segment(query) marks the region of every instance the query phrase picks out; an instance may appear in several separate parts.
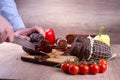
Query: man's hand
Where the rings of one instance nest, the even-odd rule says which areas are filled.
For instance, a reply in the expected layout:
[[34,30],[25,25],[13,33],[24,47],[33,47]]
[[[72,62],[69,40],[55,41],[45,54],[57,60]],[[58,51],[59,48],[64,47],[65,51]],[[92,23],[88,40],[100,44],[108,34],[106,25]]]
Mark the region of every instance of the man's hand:
[[5,41],[8,42],[12,42],[14,39],[14,33],[12,25],[3,17],[0,15],[0,43],[5,42]]
[[43,34],[43,36],[45,36],[45,32],[44,31],[41,27],[35,26],[34,27],[28,28],[24,28],[19,30],[15,32],[15,35],[22,38],[30,41],[30,38],[27,36],[30,35],[31,33],[38,32],[39,34]]

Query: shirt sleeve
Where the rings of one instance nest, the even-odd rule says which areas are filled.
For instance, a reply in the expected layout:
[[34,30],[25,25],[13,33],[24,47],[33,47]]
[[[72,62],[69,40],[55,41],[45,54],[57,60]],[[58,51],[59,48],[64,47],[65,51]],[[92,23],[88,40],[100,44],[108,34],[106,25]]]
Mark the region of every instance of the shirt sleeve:
[[25,26],[17,10],[16,4],[15,4],[14,0],[4,0],[0,1],[0,9],[1,15],[7,19],[11,24],[13,27],[14,31],[16,31],[22,28],[25,28]]

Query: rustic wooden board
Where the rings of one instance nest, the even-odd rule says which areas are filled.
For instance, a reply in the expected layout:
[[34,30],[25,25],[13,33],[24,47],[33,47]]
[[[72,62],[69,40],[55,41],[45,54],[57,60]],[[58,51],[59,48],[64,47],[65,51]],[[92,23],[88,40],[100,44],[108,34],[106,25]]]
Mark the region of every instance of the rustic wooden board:
[[[63,55],[64,54],[64,52],[59,51],[55,49],[52,50],[52,52],[46,56],[49,56],[47,59],[42,60],[37,58],[37,57],[43,57],[47,55],[30,55],[31,54],[25,53],[24,55],[21,56],[21,60],[26,61],[26,62],[32,62],[32,63],[43,64],[43,65],[48,65],[48,66],[55,66],[67,60],[73,61],[78,58],[74,56],[70,56],[70,55]],[[37,58],[37,59],[36,58]]]

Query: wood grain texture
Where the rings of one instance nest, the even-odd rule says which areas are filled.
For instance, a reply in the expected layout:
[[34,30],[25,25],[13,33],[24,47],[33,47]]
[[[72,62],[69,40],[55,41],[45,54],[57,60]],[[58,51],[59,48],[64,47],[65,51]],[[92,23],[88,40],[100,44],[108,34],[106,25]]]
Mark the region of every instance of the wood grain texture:
[[61,51],[59,51],[56,49],[52,49],[52,52],[47,55],[42,56],[44,55],[36,55],[38,56],[34,55],[31,55],[27,53],[26,53],[21,56],[21,60],[28,62],[37,63],[38,64],[42,64],[48,66],[53,66],[51,67],[57,66],[55,67],[60,67],[60,64],[67,60],[72,61],[77,60],[75,59],[79,59],[75,56],[72,56],[68,55],[68,52],[66,56],[65,53]]
[[[120,0],[15,0],[17,4],[18,8],[19,11],[26,25],[26,27],[34,25],[38,25],[44,28],[45,29],[50,27],[55,29],[56,37],[59,37],[64,38],[66,34],[73,33],[79,33],[81,34],[86,33],[92,34],[90,33],[96,34],[98,31],[100,25],[104,25],[105,27],[105,33],[110,34],[112,43],[120,43],[120,36],[119,38],[120,30],[120,10],[119,6],[120,4]],[[21,57],[24,53],[22,50],[21,46],[15,45],[17,44],[7,43],[2,43],[4,44],[0,44],[0,78],[18,79],[23,80],[119,80],[120,70],[120,44],[112,44],[111,46],[113,50],[112,51],[117,54],[116,58],[113,60],[109,61],[109,64],[108,71],[103,74],[91,75],[74,75],[76,76],[66,74],[62,72],[61,71],[60,69],[52,67],[36,64],[21,61]]]
[[27,62],[25,62],[20,59],[21,57],[24,53],[22,50],[21,46],[15,45],[17,44],[7,43],[2,43],[4,44],[0,44],[0,78],[18,79],[23,80],[57,80],[55,79],[60,80],[119,80],[120,71],[120,67],[117,66],[120,66],[120,61],[119,63],[120,57],[120,45],[114,45],[116,44],[111,45],[112,49],[113,52],[117,54],[116,58],[110,61],[109,61],[108,65],[108,69],[107,72],[106,72],[102,74],[92,75],[87,74],[89,75],[71,75],[63,73],[59,68],[51,67],[43,65],[36,64]]

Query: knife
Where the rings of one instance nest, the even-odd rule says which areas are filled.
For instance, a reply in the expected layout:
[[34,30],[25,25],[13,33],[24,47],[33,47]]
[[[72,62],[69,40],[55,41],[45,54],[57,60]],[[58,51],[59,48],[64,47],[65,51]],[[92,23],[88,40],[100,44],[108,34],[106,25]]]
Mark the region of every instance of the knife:
[[26,40],[16,36],[15,35],[13,43],[20,45],[32,50],[39,52],[41,55],[41,53],[47,55],[48,55],[48,54],[42,51],[37,51],[36,48],[36,44],[32,43],[31,42]]

